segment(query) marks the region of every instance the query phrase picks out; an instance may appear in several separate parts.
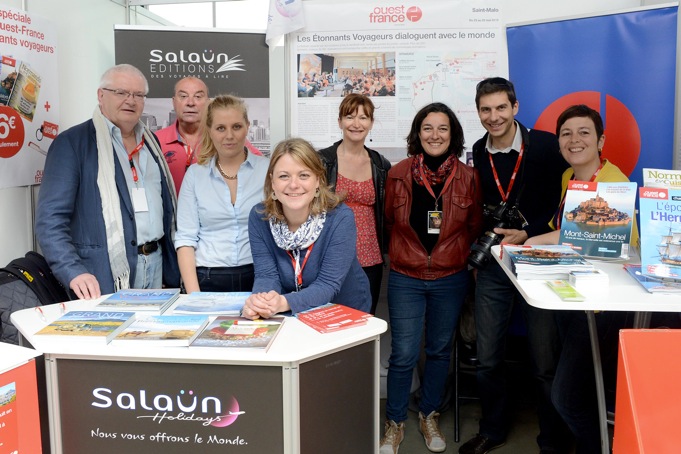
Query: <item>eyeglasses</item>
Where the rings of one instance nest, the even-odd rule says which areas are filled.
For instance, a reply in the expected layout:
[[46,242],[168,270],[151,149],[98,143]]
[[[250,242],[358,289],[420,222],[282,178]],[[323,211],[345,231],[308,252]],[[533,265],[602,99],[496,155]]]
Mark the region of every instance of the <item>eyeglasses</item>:
[[135,101],[144,101],[147,95],[142,93],[133,93],[125,90],[119,89],[115,89],[103,88],[101,89],[113,93],[114,96],[122,100],[127,99],[132,96]]
[[189,94],[185,93],[180,93],[176,94],[176,98],[180,101],[182,102],[186,102],[189,98],[192,98],[194,102],[199,102],[206,98],[206,94],[202,92],[198,92],[191,96]]

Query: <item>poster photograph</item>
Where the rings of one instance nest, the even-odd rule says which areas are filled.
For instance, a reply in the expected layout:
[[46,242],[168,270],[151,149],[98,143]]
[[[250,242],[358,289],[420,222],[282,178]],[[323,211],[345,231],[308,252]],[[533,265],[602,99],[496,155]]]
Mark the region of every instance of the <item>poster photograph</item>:
[[452,108],[463,126],[467,147],[485,134],[478,118],[474,100],[476,83],[487,77],[508,75],[508,64],[505,35],[500,2],[485,2],[484,7],[476,1],[459,0],[450,2],[423,1],[410,4],[381,1],[334,4],[325,2],[303,2],[306,27],[290,34],[288,40],[290,60],[291,134],[305,138],[318,148],[327,147],[342,137],[338,124],[338,107],[347,93],[362,93],[370,96],[376,107],[374,126],[366,145],[381,152],[393,163],[406,157],[406,138],[414,115],[422,107],[433,102],[443,102]]

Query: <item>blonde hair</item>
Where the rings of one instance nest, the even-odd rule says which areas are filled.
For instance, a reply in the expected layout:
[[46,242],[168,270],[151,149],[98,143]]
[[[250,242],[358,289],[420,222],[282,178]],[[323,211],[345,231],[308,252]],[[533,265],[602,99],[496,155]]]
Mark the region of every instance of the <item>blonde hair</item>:
[[293,138],[279,142],[270,156],[270,161],[264,185],[264,210],[265,218],[273,217],[280,221],[285,221],[282,205],[280,201],[273,198],[272,180],[274,167],[283,156],[290,155],[296,162],[309,169],[319,180],[319,195],[314,197],[310,205],[310,213],[315,216],[325,211],[329,211],[335,208],[342,200],[340,196],[333,192],[327,182],[325,167],[319,155],[308,141],[298,138]]
[[250,124],[248,117],[246,105],[243,100],[235,96],[229,95],[218,95],[207,105],[202,121],[202,135],[200,151],[199,155],[197,159],[198,164],[203,165],[207,164],[217,153],[217,151],[210,136],[210,132],[214,119],[214,111],[222,109],[234,109],[242,114],[247,126]]

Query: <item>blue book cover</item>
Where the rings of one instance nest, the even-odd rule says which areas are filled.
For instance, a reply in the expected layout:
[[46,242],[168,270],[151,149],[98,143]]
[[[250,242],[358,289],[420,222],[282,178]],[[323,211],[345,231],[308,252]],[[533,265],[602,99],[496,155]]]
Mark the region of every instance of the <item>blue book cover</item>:
[[160,314],[168,308],[180,295],[180,288],[173,289],[132,289],[120,290],[100,302],[95,308],[98,310],[103,309],[107,310],[113,308],[121,310],[142,311],[151,311]]
[[246,300],[252,293],[250,292],[192,292],[191,294],[181,297],[169,308],[168,312],[175,314],[196,314],[219,315],[239,315],[244,305]]
[[681,189],[641,187],[639,191],[640,203],[641,243],[641,272],[645,275],[663,278],[681,280]]
[[636,194],[636,182],[595,182],[571,181],[566,194],[563,215],[560,226],[560,236],[559,243],[570,246],[581,255],[591,257],[614,258],[625,258],[629,256],[629,244],[631,237],[631,230],[634,223]]

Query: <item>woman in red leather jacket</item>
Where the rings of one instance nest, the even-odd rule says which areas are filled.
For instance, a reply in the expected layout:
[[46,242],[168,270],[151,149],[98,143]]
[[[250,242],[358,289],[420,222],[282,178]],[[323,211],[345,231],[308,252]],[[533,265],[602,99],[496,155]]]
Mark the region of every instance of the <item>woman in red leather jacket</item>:
[[422,108],[415,116],[407,140],[409,157],[394,166],[389,172],[386,186],[385,221],[390,240],[389,245],[390,269],[388,288],[388,298],[392,345],[388,375],[385,434],[381,442],[381,454],[396,454],[403,437],[413,370],[420,356],[421,340],[425,328],[425,348],[426,360],[422,378],[419,410],[420,430],[430,452],[443,452],[446,448],[445,439],[438,427],[438,413],[447,380],[454,333],[468,283],[467,257],[470,247],[482,230],[482,205],[477,171],[459,161],[464,149],[464,139],[462,127],[452,110],[443,103],[433,103]]

